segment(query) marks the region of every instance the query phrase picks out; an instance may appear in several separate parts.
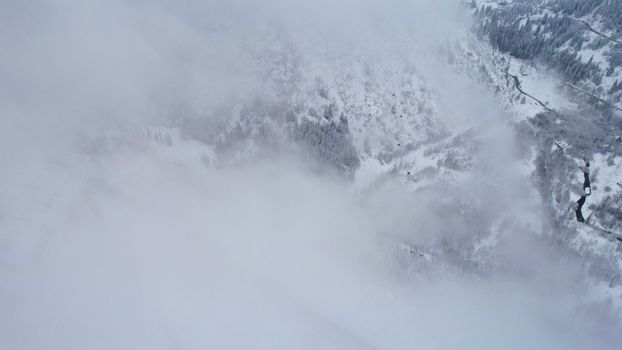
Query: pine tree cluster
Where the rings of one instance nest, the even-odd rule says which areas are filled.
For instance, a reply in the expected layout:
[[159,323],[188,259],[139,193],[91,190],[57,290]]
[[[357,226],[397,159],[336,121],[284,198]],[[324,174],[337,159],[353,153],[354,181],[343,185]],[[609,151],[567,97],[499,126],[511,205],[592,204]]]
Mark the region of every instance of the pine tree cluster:
[[[556,71],[568,82],[574,84],[586,82],[595,87],[600,87],[604,77],[611,77],[618,67],[622,67],[622,44],[617,43],[622,40],[622,1],[616,0],[516,0],[509,5],[494,7],[485,4],[475,10],[478,34],[488,39],[495,48],[514,57],[546,66]],[[609,45],[600,62],[596,61],[593,55],[586,56],[586,52],[598,50]],[[607,86],[604,93],[615,94],[622,90],[622,82],[617,81],[611,86]],[[594,32],[594,26],[607,33],[600,36]]]

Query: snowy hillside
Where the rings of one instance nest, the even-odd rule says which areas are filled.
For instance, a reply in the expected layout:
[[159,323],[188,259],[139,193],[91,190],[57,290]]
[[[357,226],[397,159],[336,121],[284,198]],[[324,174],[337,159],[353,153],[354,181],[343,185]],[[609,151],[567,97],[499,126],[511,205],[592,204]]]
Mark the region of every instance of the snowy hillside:
[[479,34],[490,40],[494,47],[513,56],[558,73],[560,82],[568,89],[584,100],[600,98],[605,105],[620,108],[622,62],[621,57],[622,43],[619,39],[622,20],[620,13],[622,8],[619,2],[603,0],[574,0],[564,1],[542,0],[514,0],[501,2],[473,1],[472,6],[476,12]]
[[[6,51],[0,60],[0,161],[0,349],[461,349],[618,349],[622,343],[622,249],[614,233],[622,231],[622,155],[616,36],[620,10],[615,3],[595,0],[569,7],[558,1],[322,1],[293,3],[277,0],[192,1],[184,5],[163,1],[146,3],[117,0],[98,5],[59,1],[0,5],[0,39]],[[582,211],[590,226],[575,221],[573,205],[583,192],[580,164],[591,161],[591,193]]]

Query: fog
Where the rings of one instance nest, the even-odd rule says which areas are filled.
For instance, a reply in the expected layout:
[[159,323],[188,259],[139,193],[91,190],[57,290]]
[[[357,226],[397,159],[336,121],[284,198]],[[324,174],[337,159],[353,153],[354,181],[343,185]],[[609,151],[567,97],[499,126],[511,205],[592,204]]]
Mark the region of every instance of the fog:
[[[455,76],[439,59],[438,47],[464,24],[455,1],[336,1],[108,1],[100,4],[57,0],[0,3],[0,165],[0,349],[464,349],[605,349],[620,346],[618,319],[605,306],[586,302],[580,290],[585,284],[577,261],[556,259],[548,244],[532,233],[542,220],[537,200],[523,198],[529,180],[514,169],[518,152],[505,115],[489,92]],[[284,44],[274,37],[284,38],[303,65],[332,66],[328,58],[337,55],[369,62],[412,63],[438,99],[441,120],[450,130],[476,129],[480,146],[474,152],[475,176],[458,186],[436,186],[412,195],[398,178],[363,194],[345,180],[309,170],[306,158],[291,153],[233,165],[208,166],[198,159],[185,159],[154,145],[145,135],[145,127],[177,127],[186,120],[228,117],[214,111],[277,93],[259,59],[270,47]],[[421,261],[399,247],[404,242],[429,247],[441,246],[447,240],[464,245],[482,234],[441,209],[463,200],[475,200],[478,208],[491,208],[482,218],[488,223],[511,215],[492,253],[485,254],[496,266],[484,271],[468,269],[446,252],[431,263]],[[178,143],[200,148],[189,139]]]
[[34,255],[26,261],[4,261],[2,271],[2,343],[4,348],[34,349],[99,348],[191,349],[196,348],[413,348],[509,348],[581,349],[590,346],[571,304],[545,286],[533,286],[531,280],[513,277],[474,281],[451,274],[432,280],[410,280],[395,269],[377,232],[379,220],[359,206],[341,186],[280,164],[231,172],[179,168],[142,154],[125,154],[120,158],[108,160],[103,174],[106,184],[87,182],[74,185],[65,204],[57,206],[53,217],[30,230],[41,229]]

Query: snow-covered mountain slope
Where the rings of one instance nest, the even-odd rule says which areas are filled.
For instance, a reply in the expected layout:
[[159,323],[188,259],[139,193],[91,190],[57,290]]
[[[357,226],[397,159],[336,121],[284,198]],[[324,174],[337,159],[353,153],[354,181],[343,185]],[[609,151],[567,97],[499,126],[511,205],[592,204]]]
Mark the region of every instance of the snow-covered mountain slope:
[[[152,349],[325,348],[346,349],[476,348],[617,349],[621,342],[619,253],[611,240],[566,218],[567,207],[574,199],[568,192],[581,184],[576,163],[584,156],[592,160],[594,193],[589,202],[594,222],[614,228],[617,223],[618,188],[612,186],[619,168],[615,147],[603,154],[603,137],[616,115],[599,109],[598,124],[593,127],[583,113],[591,107],[574,99],[549,70],[499,51],[468,28],[467,15],[454,2],[366,1],[361,3],[320,1],[297,4],[276,0],[256,2],[237,0],[178,5],[166,2],[148,6],[118,0],[94,9],[74,4],[9,6],[14,12],[0,38],[22,38],[0,62],[14,88],[1,90],[0,160],[7,166],[0,176],[0,305],[0,347],[12,349],[121,348]],[[589,137],[579,137],[589,127]]]
[[189,135],[213,145],[222,152],[231,152],[234,159],[253,157],[267,149],[282,152],[284,143],[293,142],[321,164],[353,175],[362,159],[373,158],[388,162],[407,150],[439,139],[447,134],[445,127],[439,120],[435,97],[413,65],[402,58],[388,54],[382,57],[375,57],[365,53],[354,53],[331,48],[317,53],[300,53],[291,42],[280,36],[269,35],[265,40],[270,40],[270,51],[257,54],[258,65],[262,70],[264,94],[258,95],[250,102],[228,106],[220,115],[226,122],[215,127],[209,119],[185,120],[184,129]]
[[589,0],[556,1],[544,0],[533,1],[514,0],[501,2],[474,1],[471,6],[475,10],[480,34],[490,40],[493,46],[516,57],[555,71],[558,75],[560,83],[565,83],[567,88],[575,94],[577,99],[590,100],[602,99],[601,104],[620,109],[620,76],[621,68],[620,51],[622,43],[619,39],[621,24],[619,13],[621,9],[619,1]]
[[[452,63],[457,69],[468,73],[472,77],[489,85],[513,117],[524,146],[532,151],[532,165],[529,169],[541,195],[548,217],[545,221],[553,226],[544,230],[556,238],[558,242],[583,259],[586,269],[594,278],[593,284],[607,286],[596,293],[604,300],[619,304],[621,292],[619,282],[622,263],[620,252],[620,242],[617,238],[622,229],[618,213],[620,206],[616,199],[621,195],[616,160],[619,156],[620,115],[617,110],[597,99],[587,100],[573,89],[568,89],[567,78],[554,71],[556,67],[552,61],[547,68],[537,61],[516,57],[514,52],[503,53],[491,48],[498,43],[486,44],[466,35],[453,45]],[[590,225],[576,223],[574,212],[575,203],[583,193],[582,185],[584,180],[578,166],[584,163],[584,158],[592,163],[592,191],[583,210]],[[528,11],[517,2],[487,9],[479,10],[477,20],[500,13],[510,22],[516,11]]]

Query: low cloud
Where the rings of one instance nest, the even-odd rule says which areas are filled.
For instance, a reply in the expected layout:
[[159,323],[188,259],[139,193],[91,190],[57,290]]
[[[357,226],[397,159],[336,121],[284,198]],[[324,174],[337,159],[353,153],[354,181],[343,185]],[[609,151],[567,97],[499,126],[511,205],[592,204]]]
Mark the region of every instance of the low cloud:
[[[598,323],[610,316],[599,303],[578,308],[574,263],[556,263],[528,223],[535,209],[522,196],[529,183],[511,167],[516,156],[511,131],[491,98],[438,63],[438,45],[455,30],[458,5],[450,1],[230,1],[149,2],[111,1],[98,5],[59,0],[0,4],[0,76],[0,124],[0,276],[0,347],[10,349],[88,349],[303,348],[384,348],[575,349],[616,347],[615,324]],[[338,53],[369,62],[412,64],[436,95],[442,122],[453,130],[475,129],[478,135],[473,158],[475,176],[455,186],[433,186],[412,196],[398,179],[361,195],[342,181],[310,172],[303,159],[281,159],[217,168],[204,167],[199,158],[187,161],[149,141],[142,132],[149,125],[177,126],[179,119],[216,118],[219,107],[245,103],[273,91],[258,57],[285,42],[303,65]],[[471,200],[487,225],[518,207],[517,219],[499,223],[502,242],[486,257],[502,267],[485,270],[464,268],[458,250],[489,233],[459,211]],[[431,252],[400,251],[403,243],[430,248]],[[175,140],[177,147],[200,147],[189,140]],[[422,265],[432,266],[426,275],[412,272]]]

